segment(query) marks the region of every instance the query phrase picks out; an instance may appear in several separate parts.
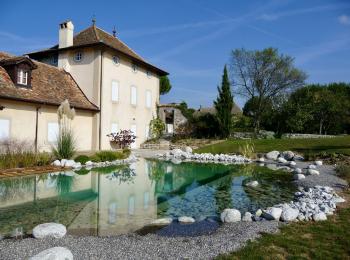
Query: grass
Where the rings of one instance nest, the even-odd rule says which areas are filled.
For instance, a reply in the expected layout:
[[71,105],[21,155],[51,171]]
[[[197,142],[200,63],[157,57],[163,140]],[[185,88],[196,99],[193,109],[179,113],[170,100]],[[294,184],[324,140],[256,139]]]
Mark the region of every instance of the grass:
[[[334,154],[336,153],[345,155],[350,156],[350,136],[344,136],[340,137],[330,138],[306,139],[265,139],[253,140],[251,141],[255,148],[255,153],[263,153],[275,150],[281,151],[290,150],[304,154],[314,154],[321,153]],[[239,153],[239,148],[243,146],[249,141],[240,139],[232,139],[225,141],[200,148],[194,151],[200,153],[206,153],[208,152],[216,154],[221,153]]]
[[249,242],[244,248],[236,252],[218,257],[218,259],[350,259],[350,208],[348,207],[340,210],[333,216],[326,221],[322,222],[303,222],[295,223],[282,227],[280,233],[276,234],[263,234],[261,238],[253,242]]

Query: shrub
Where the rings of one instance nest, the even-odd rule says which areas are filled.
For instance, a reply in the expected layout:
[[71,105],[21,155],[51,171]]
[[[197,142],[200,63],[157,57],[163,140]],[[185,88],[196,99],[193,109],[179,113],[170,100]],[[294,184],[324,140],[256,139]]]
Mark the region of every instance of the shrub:
[[342,178],[343,178],[349,182],[350,182],[350,165],[342,164],[341,164],[336,167],[336,169],[337,175]]
[[155,138],[160,138],[162,134],[165,129],[165,125],[163,121],[159,118],[155,118],[150,121],[150,127],[152,135]]
[[70,159],[74,156],[75,152],[75,143],[72,131],[71,130],[66,128],[62,128],[60,132],[57,140],[57,144],[52,149],[52,151],[54,155],[57,159]]
[[38,153],[37,156],[37,163],[35,163],[39,166],[43,166],[51,164],[51,163],[53,160],[53,155],[50,153],[45,152],[41,153]]
[[91,157],[84,155],[80,155],[76,157],[75,157],[74,161],[77,162],[81,162],[79,163],[84,164],[91,159],[89,158]]
[[135,142],[136,137],[132,131],[130,130],[122,130],[117,133],[111,133],[107,135],[110,139],[110,141],[114,143],[119,147],[123,149],[128,147],[133,143]]
[[83,168],[75,171],[74,171],[76,174],[81,175],[85,175],[89,173],[91,171],[84,168]]
[[244,157],[251,158],[254,156],[255,152],[255,147],[253,143],[251,142],[253,141],[248,141],[244,144],[239,146],[239,153],[243,155]]

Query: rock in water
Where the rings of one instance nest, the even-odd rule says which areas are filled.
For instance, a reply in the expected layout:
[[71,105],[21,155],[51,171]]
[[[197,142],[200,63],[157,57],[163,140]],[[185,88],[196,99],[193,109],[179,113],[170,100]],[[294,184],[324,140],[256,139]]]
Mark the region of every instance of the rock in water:
[[321,212],[319,213],[313,214],[312,217],[314,221],[323,221],[327,220],[327,217],[325,213]]
[[268,159],[271,160],[277,160],[278,157],[280,153],[277,151],[272,151],[268,153],[264,156]]
[[69,249],[62,247],[54,247],[45,250],[30,258],[28,259],[31,260],[73,260],[73,255]]
[[48,237],[61,238],[65,235],[67,231],[65,226],[61,224],[57,223],[45,223],[43,224],[38,225],[33,229],[32,233],[35,238],[43,238]]
[[274,207],[270,207],[263,211],[263,214],[262,214],[265,219],[270,220],[279,220],[281,216],[282,212],[282,209],[280,208]]
[[305,175],[301,174],[296,174],[293,176],[294,180],[298,180],[305,179]]
[[250,187],[257,187],[259,185],[258,181],[252,181],[247,183],[246,182],[245,186]]
[[179,217],[178,220],[180,223],[194,223],[195,221],[195,219],[191,217],[183,216],[181,217]]
[[162,218],[154,220],[151,224],[154,225],[166,225],[171,224],[173,220],[171,219],[173,218]]
[[291,151],[285,151],[282,153],[282,157],[287,160],[289,161],[293,159],[295,154]]
[[243,216],[242,219],[242,221],[251,222],[252,220],[252,214],[250,212],[246,212]]
[[299,210],[297,209],[296,209],[289,207],[284,207],[281,216],[281,220],[284,221],[292,221],[296,220],[299,214]]
[[279,163],[287,163],[287,160],[285,158],[281,157],[279,157],[278,160]]
[[237,222],[241,221],[241,212],[236,209],[225,209],[221,214],[221,216],[220,217],[222,222],[230,223],[233,222]]

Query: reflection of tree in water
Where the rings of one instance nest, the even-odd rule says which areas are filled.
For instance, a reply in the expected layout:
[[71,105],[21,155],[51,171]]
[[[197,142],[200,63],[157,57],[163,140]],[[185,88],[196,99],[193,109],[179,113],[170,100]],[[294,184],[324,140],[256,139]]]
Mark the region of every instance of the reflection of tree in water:
[[219,179],[216,183],[215,186],[215,190],[214,195],[216,202],[217,212],[221,212],[225,209],[228,208],[232,208],[233,204],[232,199],[232,183],[233,177],[230,173],[229,175]]
[[4,179],[0,180],[0,201],[5,201],[10,200],[13,198],[20,197],[24,197],[28,196],[28,193],[33,193],[36,182],[36,178],[35,176],[31,176],[29,177],[24,177],[12,178]]
[[74,181],[74,177],[68,175],[63,172],[56,175],[51,175],[52,180],[56,180],[56,189],[58,193],[58,195],[64,195],[70,192],[71,192],[73,185]]
[[107,179],[112,180],[119,180],[119,184],[124,183],[134,183],[134,179],[136,175],[136,174],[135,170],[131,168],[127,165],[123,165],[121,166],[117,166],[117,168],[116,168],[106,176]]

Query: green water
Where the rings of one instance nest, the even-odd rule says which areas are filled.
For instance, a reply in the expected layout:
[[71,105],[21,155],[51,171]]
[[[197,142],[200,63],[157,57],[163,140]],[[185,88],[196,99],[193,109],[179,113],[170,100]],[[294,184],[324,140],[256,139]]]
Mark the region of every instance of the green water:
[[[67,226],[69,233],[80,235],[97,235],[102,236],[133,232],[142,228],[157,218],[166,217],[192,216],[199,220],[207,217],[218,216],[224,208],[237,208],[243,213],[292,199],[295,188],[291,183],[291,178],[290,174],[252,165],[232,165],[187,163],[175,164],[168,162],[143,159],[129,166],[115,166],[95,169],[45,174],[28,177],[0,179],[0,235],[9,236],[20,233],[29,234],[35,225],[46,222],[58,222]],[[261,184],[255,188],[244,187],[244,183],[255,179]]]

